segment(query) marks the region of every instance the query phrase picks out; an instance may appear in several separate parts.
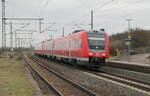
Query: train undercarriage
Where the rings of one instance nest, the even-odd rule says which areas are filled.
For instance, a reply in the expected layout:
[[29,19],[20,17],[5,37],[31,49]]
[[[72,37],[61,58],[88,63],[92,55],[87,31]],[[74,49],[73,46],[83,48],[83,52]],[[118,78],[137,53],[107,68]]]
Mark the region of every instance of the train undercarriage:
[[59,61],[71,64],[72,65],[80,66],[92,68],[99,68],[101,64],[104,64],[105,63],[105,59],[103,58],[97,58],[91,57],[86,59],[72,58],[61,57],[55,56],[46,55],[42,54],[38,54],[36,53],[35,55],[46,58],[49,58],[50,59]]

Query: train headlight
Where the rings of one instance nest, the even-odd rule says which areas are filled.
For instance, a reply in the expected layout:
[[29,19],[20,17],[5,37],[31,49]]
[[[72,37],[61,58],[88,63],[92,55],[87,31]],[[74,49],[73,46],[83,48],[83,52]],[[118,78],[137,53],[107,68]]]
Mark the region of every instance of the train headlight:
[[103,52],[102,56],[106,56],[105,52],[104,54]]
[[89,53],[89,55],[92,55],[92,53]]

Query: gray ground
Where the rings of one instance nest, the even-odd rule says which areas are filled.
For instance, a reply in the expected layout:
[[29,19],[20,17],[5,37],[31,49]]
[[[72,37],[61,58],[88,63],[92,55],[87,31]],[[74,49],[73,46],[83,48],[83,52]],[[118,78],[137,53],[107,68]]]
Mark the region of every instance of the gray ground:
[[[141,54],[131,55],[130,61],[133,62],[137,63],[150,64],[150,53],[145,53],[147,54]],[[129,56],[127,55],[122,56],[122,55],[117,59],[120,61],[129,61]]]

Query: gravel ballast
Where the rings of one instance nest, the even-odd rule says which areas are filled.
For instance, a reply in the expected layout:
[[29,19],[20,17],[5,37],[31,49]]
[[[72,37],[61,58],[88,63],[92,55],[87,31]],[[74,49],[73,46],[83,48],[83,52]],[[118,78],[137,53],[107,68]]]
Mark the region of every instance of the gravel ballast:
[[51,67],[55,69],[66,76],[67,77],[75,81],[76,82],[80,83],[82,86],[86,87],[91,90],[102,96],[150,96],[149,94],[146,94],[141,91],[136,91],[138,90],[131,87],[130,89],[129,86],[126,86],[116,82],[109,80],[99,77],[93,76],[85,72],[79,70],[78,71],[76,67],[63,64],[56,62],[48,60],[47,62],[45,59],[43,61],[49,65]]

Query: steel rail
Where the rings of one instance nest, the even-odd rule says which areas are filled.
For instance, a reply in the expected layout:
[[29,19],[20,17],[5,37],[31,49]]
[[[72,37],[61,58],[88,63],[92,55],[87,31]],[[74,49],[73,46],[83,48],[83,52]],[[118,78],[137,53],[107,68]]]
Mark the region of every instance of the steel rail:
[[104,63],[101,67],[101,69],[99,69],[100,71],[105,73],[110,74],[114,76],[120,77],[126,79],[128,79],[135,82],[141,83],[147,85],[149,85],[150,87],[150,65],[134,64],[128,64],[116,62],[110,62],[106,63],[104,66]]
[[107,66],[117,68],[129,70],[137,72],[145,73],[150,74],[150,65],[144,64],[140,64],[132,63],[134,64],[130,63],[132,64],[127,64],[124,62],[107,62],[106,64],[102,64],[102,66]]
[[150,74],[139,72],[134,71],[130,70],[117,68],[105,66],[101,66],[101,68],[97,71],[105,73],[118,77],[126,79],[137,82],[148,85],[150,85]]
[[[112,73],[106,72],[108,71],[105,72],[101,71],[101,70],[97,72],[95,72],[84,70],[84,71],[81,69],[76,69],[79,70],[81,71],[82,70],[83,72],[87,72],[96,76],[98,76],[109,79],[110,80],[115,81],[122,84],[135,88],[139,89],[145,92],[150,92],[150,90],[149,83],[147,82],[141,81],[134,79],[132,79],[128,77],[120,76]],[[128,69],[129,71],[133,71],[134,70],[129,70],[131,69],[135,69],[133,67],[136,66],[136,67],[143,68],[143,66],[139,66],[126,64],[123,65],[126,66],[130,65],[129,66],[131,67],[132,66],[132,68]],[[110,66],[108,67],[113,66],[113,68],[116,68],[115,66],[117,66],[117,68],[117,69],[123,69],[124,67],[121,67],[121,68],[117,65],[112,65],[110,63],[110,65],[107,64],[102,66],[107,66],[107,65]],[[123,70],[127,70],[127,67],[125,67],[125,69]],[[139,72],[139,70],[137,70],[134,72]],[[43,63],[45,63],[39,60],[38,61]],[[103,73],[98,73],[98,72],[102,72]],[[142,73],[146,73],[144,72],[142,71]]]
[[[81,71],[82,70],[83,72],[87,72],[94,75],[106,78],[120,83],[133,87],[139,89],[143,90],[147,92],[148,91],[149,93],[150,90],[149,83],[141,81],[135,79],[131,79],[127,77],[116,75],[112,73],[103,72],[103,71],[94,72],[85,70],[83,71],[82,69],[77,69]],[[38,60],[38,61],[43,63],[43,62]],[[101,72],[103,73],[98,73]]]
[[[146,73],[131,70],[130,69],[126,70],[128,69],[119,68],[117,64],[116,66],[117,66],[116,68],[115,65],[109,64],[111,65],[105,64],[107,65],[102,65],[100,69],[98,70],[96,70],[96,71],[105,73],[111,75],[121,78],[130,80],[136,82],[147,85],[150,85],[150,83],[147,81],[150,79],[146,78],[145,79],[147,80],[141,79],[141,76],[139,80],[138,78],[136,79],[132,77],[131,79],[131,76],[126,75],[128,76],[124,76],[124,74],[120,74],[116,73],[118,74],[114,73],[114,71],[110,71],[110,73],[108,70],[104,70],[103,67],[115,68],[115,70],[119,70],[118,69],[122,71],[119,73],[124,72],[122,73],[128,72],[128,74],[131,74],[132,71],[134,75],[135,73],[138,77],[138,74],[142,73],[142,74],[146,76],[149,75],[148,73],[144,74]],[[87,70],[81,69],[83,68],[76,67],[77,70],[81,70],[85,71]],[[65,66],[71,68],[72,66],[71,67],[69,66]],[[110,67],[113,66],[114,66],[114,67]]]
[[105,73],[91,73],[97,76],[104,77],[114,81],[119,82],[123,84],[131,86],[145,91],[150,92],[150,86],[148,85],[147,85],[137,82],[131,80],[120,76],[116,76],[111,74]]
[[78,84],[70,79],[63,76],[64,75],[59,75],[58,72],[56,72],[52,70],[49,69],[49,67],[43,64],[40,64],[42,63],[38,60],[32,57],[31,58],[32,60],[37,63],[48,71],[52,72],[54,74],[65,81],[73,85],[73,86],[78,88],[86,93],[90,96],[100,96],[98,95],[84,87]]
[[39,72],[33,68],[33,66],[28,62],[26,56],[24,59],[26,64],[36,73],[39,77],[47,83],[50,88],[51,86],[51,88],[55,93],[57,96],[63,96],[60,91],[56,90],[58,89],[56,88],[45,78],[39,73],[41,72]]

